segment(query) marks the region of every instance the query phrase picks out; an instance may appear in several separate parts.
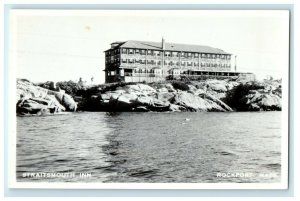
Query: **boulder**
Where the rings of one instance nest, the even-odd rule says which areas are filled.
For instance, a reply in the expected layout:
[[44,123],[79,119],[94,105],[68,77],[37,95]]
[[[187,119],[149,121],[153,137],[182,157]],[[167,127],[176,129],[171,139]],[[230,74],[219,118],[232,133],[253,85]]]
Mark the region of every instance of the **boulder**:
[[36,86],[32,83],[26,80],[17,79],[17,113],[24,115],[30,114],[41,115],[51,113],[56,113],[68,110],[69,111],[75,111],[77,106],[76,102],[74,101],[72,97],[67,94],[63,91],[54,91],[42,88],[43,87]]
[[209,80],[205,83],[208,85],[208,88],[214,91],[219,92],[226,92],[227,90],[227,86],[226,88],[227,84],[226,81],[216,80]]
[[48,107],[46,105],[38,103],[32,100],[28,99],[27,99],[19,102],[17,106],[17,113],[24,115],[29,114],[41,114],[48,113]]
[[145,96],[147,97],[138,97],[137,100],[136,99],[138,105],[147,106],[152,105],[153,101],[154,98],[150,96]]
[[107,93],[103,93],[105,94],[101,94],[100,96],[102,100],[109,100],[111,96],[111,94]]
[[169,109],[170,111],[175,112],[186,111],[186,108],[182,106],[173,104],[170,104]]
[[66,111],[66,108],[58,102],[54,95],[47,95],[45,98],[45,100],[49,100],[50,102],[50,103],[49,107],[52,108],[54,107],[55,108],[55,112],[59,112]]
[[197,91],[197,88],[196,87],[192,85],[188,85],[189,89],[189,92],[193,93]]
[[77,107],[77,105],[73,98],[69,95],[68,94],[64,94],[62,100],[62,104],[66,109],[68,111],[76,111]]
[[171,102],[157,99],[154,98],[152,102],[152,106],[161,107],[167,107],[171,104],[169,103]]
[[30,98],[44,98],[47,94],[47,92],[48,90],[38,86],[36,86],[32,83],[26,80],[17,79],[17,97],[16,102],[23,98],[27,99]]
[[165,87],[157,89],[157,92],[166,93],[170,91]]
[[220,106],[226,111],[233,111],[231,107],[230,107],[222,101],[216,97],[213,96],[209,94],[201,93],[203,94],[199,94],[199,95],[201,98],[210,100],[214,102]]
[[29,98],[29,100],[33,100],[34,102],[48,106],[50,106],[50,102],[51,104],[50,100],[39,98]]
[[60,92],[49,90],[48,90],[47,94],[50,95],[54,95],[57,100],[61,103],[63,102],[63,97],[65,93],[64,91],[58,91]]
[[270,93],[266,93],[258,92],[258,91],[255,93],[250,93],[243,98],[242,101],[248,106],[248,110],[258,111],[259,110],[269,111],[270,110],[281,110],[282,105],[281,104],[281,97],[277,95]]
[[179,105],[184,107],[188,109],[186,110],[193,111],[227,111],[220,106],[214,102],[210,100],[206,100],[198,96],[196,96],[190,93],[185,92],[181,92],[175,96],[173,104]]
[[173,85],[169,83],[165,85],[165,87],[168,91],[169,92],[176,92],[176,91],[173,86]]
[[137,105],[137,98],[138,98],[136,94],[132,93],[125,93],[121,95],[116,99],[115,105],[115,109],[120,110],[129,110]]
[[155,93],[156,91],[156,90],[149,86],[144,84],[137,84],[133,85],[127,85],[121,88],[119,88],[127,92],[128,93],[133,92],[146,95]]
[[158,92],[157,94],[156,92],[156,97],[157,99],[162,101],[165,102],[171,101],[174,97],[175,95],[175,93],[167,92]]

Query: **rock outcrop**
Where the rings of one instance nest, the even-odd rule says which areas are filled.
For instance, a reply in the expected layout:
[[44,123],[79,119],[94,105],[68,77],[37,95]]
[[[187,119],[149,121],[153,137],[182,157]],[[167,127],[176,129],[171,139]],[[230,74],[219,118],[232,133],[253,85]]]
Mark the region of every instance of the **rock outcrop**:
[[[162,112],[165,111],[171,111],[175,112],[182,111],[214,111],[218,112],[237,111],[260,111],[281,110],[281,81],[271,81],[243,83],[229,80],[213,80],[193,81],[188,83],[177,81],[166,83],[152,83],[148,84],[136,83],[114,83],[96,86],[81,92],[83,94],[73,94],[76,101],[78,101],[79,110],[86,111],[106,111],[110,112],[133,111],[143,112],[154,111]],[[39,114],[56,113],[64,111],[77,111],[77,105],[72,96],[66,94],[64,90],[57,89],[54,84],[51,90],[36,86],[28,81],[22,80],[17,80],[17,112],[20,114]]]
[[243,97],[242,101],[247,105],[248,109],[248,111],[268,111],[281,110],[281,97],[274,93],[273,93],[271,89],[269,92],[265,92],[265,90],[256,90],[258,91],[252,90],[247,95]]
[[43,88],[35,85],[29,81],[25,80],[17,79],[17,96],[16,100],[17,114],[22,115],[38,115],[58,113],[66,111],[76,111],[77,105],[73,98],[67,94],[62,91],[54,91]]
[[251,82],[241,83],[233,88],[227,92],[226,97],[226,102],[233,108],[238,111],[280,111],[282,107],[281,104],[281,81],[273,81],[267,80],[263,82]]
[[98,93],[88,98],[87,105],[88,106],[87,110],[110,111],[223,111],[232,111],[230,107],[217,98],[212,95],[203,96],[203,91],[191,85],[189,91],[176,90],[170,83],[167,84],[162,84],[154,88],[145,84],[131,84],[121,87],[117,87],[115,91],[107,91],[103,93]]

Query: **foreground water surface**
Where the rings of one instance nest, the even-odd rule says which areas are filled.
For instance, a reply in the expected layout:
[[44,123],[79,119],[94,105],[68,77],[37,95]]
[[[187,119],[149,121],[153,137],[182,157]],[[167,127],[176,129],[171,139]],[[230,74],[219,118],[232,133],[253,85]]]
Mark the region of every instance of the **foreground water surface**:
[[[197,182],[205,183],[226,182],[248,182],[271,183],[280,181],[281,162],[281,112],[241,112],[219,113],[122,113],[113,115],[99,112],[84,112],[63,115],[36,117],[17,117],[17,181],[80,182]],[[75,176],[64,177],[60,175],[51,177],[27,176],[23,173],[76,173]],[[253,175],[248,177],[243,176],[243,173]]]

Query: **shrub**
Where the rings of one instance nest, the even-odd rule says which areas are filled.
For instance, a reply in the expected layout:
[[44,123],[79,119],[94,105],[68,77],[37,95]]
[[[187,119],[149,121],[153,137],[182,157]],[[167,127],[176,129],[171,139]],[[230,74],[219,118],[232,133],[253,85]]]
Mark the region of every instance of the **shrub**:
[[178,82],[173,82],[172,84],[174,88],[174,89],[178,89],[184,91],[188,91],[189,90],[189,86],[185,83],[184,82],[180,82],[176,81]]
[[[76,96],[79,90],[80,91],[84,89],[84,88],[82,84],[78,83],[75,82],[70,80],[71,81],[66,81],[58,82],[56,83],[56,87],[61,89],[65,91],[68,94],[72,96]],[[39,84],[39,86],[50,90],[55,90],[52,87],[52,82],[48,81],[47,82]]]
[[237,110],[238,111],[244,111],[248,110],[246,103],[243,101],[246,101],[242,98],[246,95],[249,94],[249,91],[252,90],[264,89],[264,86],[256,82],[249,82],[247,83],[242,83],[239,85],[233,88],[232,90],[228,91],[226,98],[223,99],[224,102],[232,108]]
[[72,96],[78,95],[77,94],[78,91],[83,89],[84,88],[82,84],[78,83],[75,82],[70,80],[70,81],[57,82],[56,85],[56,87],[58,87],[63,90],[65,90],[66,93]]

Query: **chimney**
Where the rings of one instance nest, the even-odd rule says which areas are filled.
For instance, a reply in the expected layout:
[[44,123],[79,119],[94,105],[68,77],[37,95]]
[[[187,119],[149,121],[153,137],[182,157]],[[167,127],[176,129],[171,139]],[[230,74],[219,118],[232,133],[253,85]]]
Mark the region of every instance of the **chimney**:
[[165,50],[165,40],[166,39],[162,38],[162,50]]

